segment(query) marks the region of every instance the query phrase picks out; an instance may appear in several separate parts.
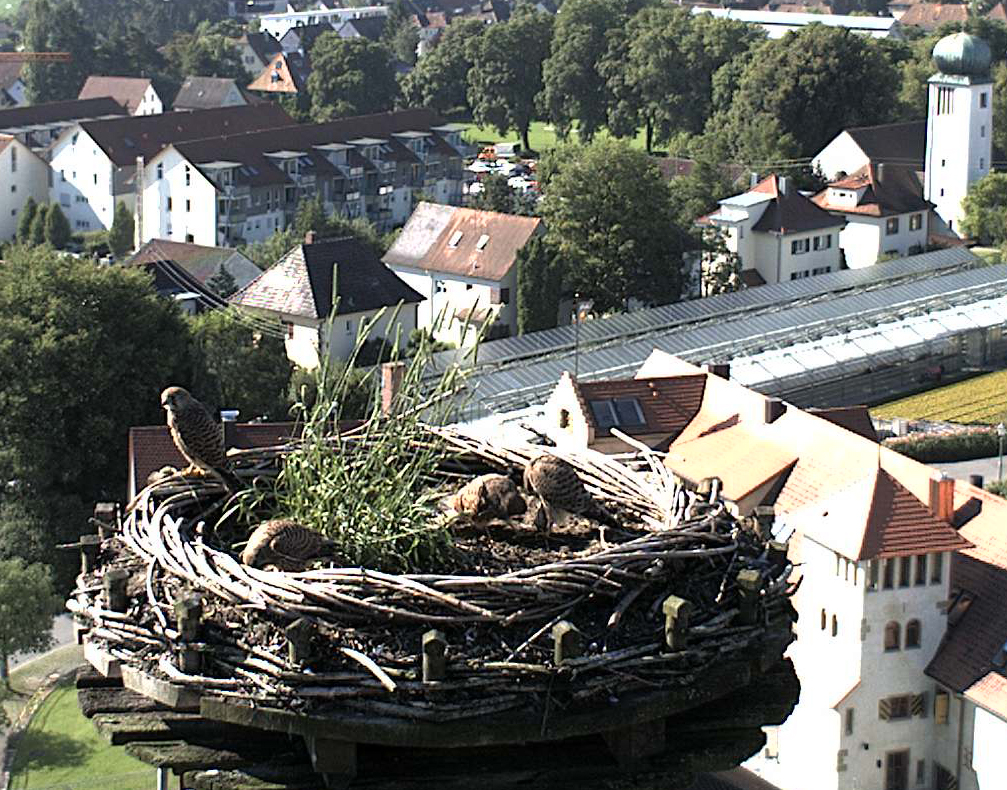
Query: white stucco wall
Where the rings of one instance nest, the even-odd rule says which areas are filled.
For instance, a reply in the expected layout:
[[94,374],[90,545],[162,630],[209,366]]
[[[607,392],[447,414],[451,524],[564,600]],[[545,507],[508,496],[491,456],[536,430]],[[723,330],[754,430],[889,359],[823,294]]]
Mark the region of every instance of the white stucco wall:
[[[391,343],[398,337],[400,346],[405,346],[412,331],[417,328],[417,306],[413,304],[404,304],[397,310],[393,307],[386,309],[369,333],[369,338],[384,338]],[[362,321],[372,321],[379,311],[365,311],[336,316],[332,322],[329,344],[330,356],[341,359],[347,358],[354,347]]]
[[[155,237],[210,246],[217,246],[217,189],[197,168],[189,164],[174,148],[168,147],[145,167],[143,198],[143,219],[140,237],[141,243]],[[186,185],[186,167],[190,176]]]
[[0,153],[0,240],[6,241],[12,239],[16,233],[22,210],[30,196],[38,203],[44,203],[49,199],[48,182],[49,169],[46,163],[21,142],[13,138]]
[[[893,252],[902,257],[910,254],[910,247],[919,246],[922,250],[927,243],[928,217],[929,212],[915,212],[897,216],[898,222],[898,231],[892,235],[887,232],[888,217],[877,218],[854,214],[846,214],[847,225],[840,233],[840,245],[845,254],[847,268],[862,268],[874,264],[880,256],[889,252]],[[916,213],[920,215],[921,225],[918,230],[910,230],[910,220]]]
[[[52,185],[49,191],[50,200],[59,204],[66,215],[73,232],[84,232],[110,228],[113,222],[115,201],[113,182],[115,167],[109,158],[90,136],[77,127],[71,127],[60,136],[51,149],[50,162],[53,173]],[[119,199],[128,197],[122,194]],[[132,203],[131,195],[128,202]]]
[[161,114],[163,111],[163,103],[152,85],[147,88],[141,101],[133,114],[136,115],[146,115]]
[[[975,85],[956,85],[939,81],[941,76],[936,74],[929,85],[926,154],[924,184],[924,197],[935,204],[935,212],[955,233],[959,228],[962,216],[961,203],[970,185],[991,171],[991,155],[993,88],[991,83]],[[952,88],[952,107],[950,112],[939,112],[938,96],[941,88]],[[984,95],[986,107],[980,107]]]
[[[982,790],[993,790],[1004,787],[1007,781],[1007,722],[981,708],[977,708],[971,703],[967,703],[973,716],[973,731],[971,772],[966,771],[962,780],[974,778],[968,774],[973,773],[978,787]],[[964,780],[960,785],[963,790],[967,790]]]
[[850,174],[869,163],[869,159],[847,131],[843,131],[820,151],[812,160],[812,168],[817,168],[828,181],[835,180],[839,174]]

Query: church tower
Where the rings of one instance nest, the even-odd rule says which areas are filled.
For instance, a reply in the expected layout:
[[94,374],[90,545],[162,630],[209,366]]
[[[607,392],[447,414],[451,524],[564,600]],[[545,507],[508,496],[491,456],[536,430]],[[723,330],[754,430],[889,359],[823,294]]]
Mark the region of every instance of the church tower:
[[939,71],[929,79],[924,197],[934,204],[938,220],[935,230],[958,236],[962,215],[962,201],[971,185],[991,171],[992,106],[993,94],[990,73],[991,51],[984,40],[968,33],[960,32],[942,38],[934,48],[932,56]]

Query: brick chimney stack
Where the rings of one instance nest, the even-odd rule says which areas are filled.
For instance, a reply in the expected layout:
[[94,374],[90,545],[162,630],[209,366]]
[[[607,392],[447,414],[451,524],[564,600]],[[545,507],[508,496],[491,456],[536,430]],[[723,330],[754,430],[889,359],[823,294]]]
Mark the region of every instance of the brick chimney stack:
[[381,408],[383,414],[389,414],[401,387],[405,371],[405,362],[390,362],[382,364],[381,397]]
[[305,233],[304,240],[304,244],[311,245],[315,243],[316,235],[315,230],[309,230]]
[[937,473],[930,479],[929,498],[929,508],[932,515],[936,518],[949,523],[953,523],[954,513],[954,479],[942,473]]

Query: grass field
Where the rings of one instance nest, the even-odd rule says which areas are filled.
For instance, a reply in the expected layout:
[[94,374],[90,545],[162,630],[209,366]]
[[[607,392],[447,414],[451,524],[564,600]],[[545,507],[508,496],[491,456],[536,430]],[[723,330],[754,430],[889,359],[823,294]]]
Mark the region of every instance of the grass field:
[[18,747],[9,786],[13,790],[38,790],[55,786],[77,790],[89,788],[115,788],[119,790],[148,790],[155,785],[156,769],[127,755],[122,747],[113,747],[100,738],[93,724],[82,715],[78,706],[76,690],[72,685],[63,685],[52,692],[36,713]]
[[887,418],[898,417],[967,423],[979,423],[994,424],[1007,419],[1007,370],[980,376],[871,408],[871,414],[876,417]]
[[[496,142],[520,142],[520,135],[513,130],[502,136],[494,127],[480,127],[470,122],[461,122],[467,129],[464,133],[464,137],[471,143],[490,144]],[[557,139],[552,125],[545,122],[537,121],[532,123],[529,133],[529,141],[533,150],[540,153],[556,145]],[[632,141],[634,147],[645,148],[645,133],[642,129]],[[607,136],[607,131],[603,130],[597,135],[602,138]],[[575,133],[571,139],[577,139]]]

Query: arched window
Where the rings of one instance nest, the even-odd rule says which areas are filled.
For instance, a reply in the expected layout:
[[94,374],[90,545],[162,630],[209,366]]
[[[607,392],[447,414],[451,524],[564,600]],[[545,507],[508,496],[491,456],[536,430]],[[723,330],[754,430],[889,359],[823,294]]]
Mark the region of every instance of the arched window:
[[905,633],[905,648],[919,648],[921,640],[921,625],[919,620],[914,619],[907,622]]
[[831,633],[833,637],[837,636],[838,632],[838,621],[836,615],[832,615],[831,622]]
[[827,624],[827,615],[824,607],[821,611],[821,620],[820,618],[821,626],[821,630],[825,631]]
[[562,429],[566,429],[570,427],[570,412],[566,409],[561,409],[559,413],[559,427]]
[[900,626],[896,621],[891,621],[885,626],[884,637],[884,647],[885,651],[896,651],[900,649]]

